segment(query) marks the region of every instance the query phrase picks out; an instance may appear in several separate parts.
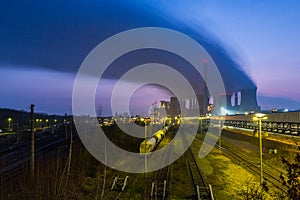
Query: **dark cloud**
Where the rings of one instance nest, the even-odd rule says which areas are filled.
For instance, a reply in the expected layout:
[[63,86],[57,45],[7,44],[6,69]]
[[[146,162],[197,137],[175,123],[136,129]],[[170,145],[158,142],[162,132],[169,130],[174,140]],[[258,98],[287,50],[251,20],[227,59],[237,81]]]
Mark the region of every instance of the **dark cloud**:
[[[188,21],[183,23],[176,20],[175,18],[160,11],[153,6],[141,3],[141,1],[118,1],[114,0],[100,1],[66,1],[54,0],[52,1],[31,1],[17,2],[11,1],[3,2],[0,11],[0,22],[1,26],[0,39],[0,61],[8,63],[16,64],[20,66],[38,66],[60,71],[73,72],[75,73],[84,59],[94,47],[107,38],[119,32],[134,28],[150,26],[170,28],[179,31],[188,35],[199,42],[208,52],[214,60],[218,67],[225,82],[227,90],[232,91],[237,91],[242,88],[251,88],[256,87],[252,80],[245,74],[219,41],[200,26],[196,30],[190,26]],[[112,66],[111,70],[106,73],[107,77],[112,78],[118,78],[120,75],[136,65],[154,61],[170,65],[188,77],[190,81],[197,85],[197,80],[201,79],[183,59],[177,57],[165,51],[162,55],[160,51],[148,50],[149,51],[134,52],[122,58],[114,63],[115,67]]]

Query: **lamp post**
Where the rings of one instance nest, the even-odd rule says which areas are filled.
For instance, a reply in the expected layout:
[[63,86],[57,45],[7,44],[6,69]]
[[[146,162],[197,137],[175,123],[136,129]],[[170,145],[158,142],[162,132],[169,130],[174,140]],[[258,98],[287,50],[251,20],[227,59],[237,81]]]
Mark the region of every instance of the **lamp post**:
[[38,127],[39,119],[36,119],[36,127]]
[[8,129],[10,132],[12,118],[8,118]]
[[[146,143],[147,131],[146,120],[143,118],[141,118],[140,121],[142,121],[144,124],[144,139],[145,137],[144,146],[145,150],[146,150]],[[146,152],[144,153],[145,155],[145,159],[144,157],[145,164],[144,162],[145,166],[145,169],[144,178],[147,178],[147,157]]]
[[40,127],[42,130],[43,132],[43,120],[41,119],[39,119]]
[[203,134],[203,121],[201,120],[203,120],[201,116],[200,118],[200,134],[202,138]]
[[259,139],[260,155],[260,183],[262,186],[263,180],[263,173],[262,156],[262,120],[267,119],[264,114],[260,113],[256,113],[254,118],[253,118],[254,120],[259,122]]
[[219,125],[218,123],[219,127],[219,137],[220,135],[219,140],[219,151],[222,151],[222,146],[221,148],[222,144],[222,139],[221,135],[222,131],[221,124],[221,120],[223,120],[222,116],[221,118],[220,116],[218,119]]
[[[145,152],[145,178],[147,178],[147,155]],[[147,134],[147,129],[146,120],[145,122],[145,127],[144,131],[145,139],[146,140]],[[145,141],[144,145],[145,143],[145,150],[146,148],[146,141]]]

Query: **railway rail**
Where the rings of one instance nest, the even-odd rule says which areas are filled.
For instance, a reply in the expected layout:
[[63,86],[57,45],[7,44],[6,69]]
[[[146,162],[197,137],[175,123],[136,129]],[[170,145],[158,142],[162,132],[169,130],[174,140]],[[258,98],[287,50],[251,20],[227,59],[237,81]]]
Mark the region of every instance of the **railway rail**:
[[[240,155],[233,150],[230,146],[226,144],[222,144],[221,150],[222,148],[222,153],[225,153],[227,156],[232,158],[240,163],[242,163],[244,167],[256,174],[259,175],[260,175],[260,167],[254,162]],[[286,193],[287,192],[285,187],[284,187],[279,179],[279,177],[276,177],[270,173],[266,171],[263,172],[264,179],[282,192]],[[217,146],[219,148],[220,148],[218,144]]]
[[[5,150],[2,150],[2,154],[0,156],[0,174],[1,184],[3,184],[10,180],[15,180],[13,179],[22,173],[29,169],[30,153],[30,145],[29,141],[24,143],[21,143],[10,148]],[[43,159],[51,159],[57,156],[57,146],[62,145],[66,142],[64,138],[59,138],[53,137],[51,138],[47,137],[41,140],[36,140],[35,159],[39,158],[41,154]],[[66,149],[65,153],[68,151]]]
[[206,184],[197,164],[196,160],[193,154],[191,149],[189,148],[186,153],[186,158],[188,163],[188,167],[190,174],[191,175],[195,191],[195,195],[196,199],[212,199],[211,195],[211,191],[207,188],[210,188]]
[[160,169],[156,171],[152,181],[150,193],[150,199],[153,200],[164,200],[168,198],[169,192],[169,188],[170,178],[169,173],[170,175],[170,169],[172,165],[172,164],[168,164],[172,155],[172,152],[169,150],[171,149],[167,147],[167,149],[164,155],[163,161],[161,162],[161,166],[167,164],[167,166]]
[[[194,198],[198,200],[202,200],[207,199],[213,200],[214,199],[212,190],[211,186],[206,183],[202,174],[198,166],[197,161],[191,149],[191,147],[189,147],[185,153],[186,160],[189,173],[191,177],[194,188],[195,193],[194,194]],[[187,138],[184,138],[183,142],[187,143],[186,146],[188,143],[188,142]],[[189,127],[188,126],[186,130],[189,131],[187,132],[191,131]],[[188,134],[185,135],[188,136]]]
[[[104,194],[103,200],[113,200],[122,199],[122,194],[123,196],[125,192],[126,194],[126,191],[120,188],[119,190],[110,190],[105,196]],[[128,180],[127,185],[132,184],[136,179],[136,175],[132,175],[134,176],[129,176]]]

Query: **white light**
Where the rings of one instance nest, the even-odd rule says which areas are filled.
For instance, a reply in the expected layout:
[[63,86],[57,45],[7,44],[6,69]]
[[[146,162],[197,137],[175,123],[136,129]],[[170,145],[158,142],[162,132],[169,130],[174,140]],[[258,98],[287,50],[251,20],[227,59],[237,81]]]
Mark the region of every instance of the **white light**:
[[226,115],[227,113],[226,109],[223,107],[221,107],[221,115]]
[[255,116],[259,118],[261,118],[265,115],[261,113],[260,113],[256,113]]
[[268,118],[264,116],[266,115],[261,113],[256,113],[254,118],[253,119],[253,120],[257,120],[256,121],[261,119],[264,120]]

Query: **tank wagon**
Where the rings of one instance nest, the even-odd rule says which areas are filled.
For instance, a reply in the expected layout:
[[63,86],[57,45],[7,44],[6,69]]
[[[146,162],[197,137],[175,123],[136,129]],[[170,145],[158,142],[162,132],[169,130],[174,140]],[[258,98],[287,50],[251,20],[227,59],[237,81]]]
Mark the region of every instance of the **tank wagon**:
[[168,125],[154,133],[151,137],[145,139],[140,145],[140,153],[149,153],[154,150],[157,146],[162,140],[165,136],[168,131],[175,125],[173,124],[169,124],[171,125]]

